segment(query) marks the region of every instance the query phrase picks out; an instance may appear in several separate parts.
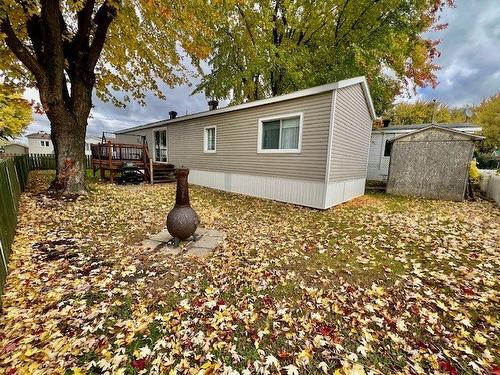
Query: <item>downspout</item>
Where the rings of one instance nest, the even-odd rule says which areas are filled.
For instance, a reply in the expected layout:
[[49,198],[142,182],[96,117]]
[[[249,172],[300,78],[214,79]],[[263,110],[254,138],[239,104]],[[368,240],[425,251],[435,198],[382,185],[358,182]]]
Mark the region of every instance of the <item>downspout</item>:
[[332,93],[331,111],[329,127],[328,140],[327,158],[326,163],[325,177],[324,186],[323,199],[322,203],[323,209],[326,209],[327,190],[330,176],[331,156],[332,152],[333,136],[333,130],[335,118],[336,105],[337,97],[337,93],[338,89],[334,89]]

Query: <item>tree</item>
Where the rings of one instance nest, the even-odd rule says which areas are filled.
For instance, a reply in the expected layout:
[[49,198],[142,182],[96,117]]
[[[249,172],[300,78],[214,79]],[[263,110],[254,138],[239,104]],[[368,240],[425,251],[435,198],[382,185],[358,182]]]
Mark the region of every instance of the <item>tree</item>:
[[475,109],[474,120],[482,126],[482,132],[485,138],[482,147],[484,151],[490,151],[495,150],[500,147],[500,93],[498,93],[482,101]]
[[11,89],[0,84],[0,138],[15,137],[21,134],[23,131],[32,120],[32,108],[30,103],[22,97],[22,93]]
[[421,33],[434,29],[440,29],[446,26],[438,23],[441,10],[446,6],[453,6],[453,0],[438,1],[418,0],[355,0],[251,0],[244,2],[231,3],[220,10],[228,15],[223,22],[215,26],[214,48],[210,60],[211,72],[205,75],[195,92],[203,92],[215,98],[232,98],[232,104],[263,98],[359,75],[366,75],[369,81],[377,111],[381,112],[390,106],[394,98],[404,88],[413,85],[420,87],[437,85],[435,72],[438,67],[433,61],[439,54],[437,47],[438,42],[425,39]]
[[[94,88],[98,97],[104,101],[111,100],[117,105],[123,106],[132,99],[144,104],[146,91],[153,91],[159,98],[164,98],[159,86],[160,81],[171,86],[186,81],[186,74],[181,68],[180,47],[192,58],[203,58],[209,53],[208,31],[199,17],[206,17],[208,11],[204,0],[192,0],[187,4],[182,0],[150,0],[144,1],[116,0],[3,0],[0,4],[0,69],[4,74],[5,83],[25,87],[36,87],[39,92],[41,104],[51,124],[51,133],[56,159],[56,177],[51,187],[66,193],[81,193],[84,189],[84,145],[87,122],[92,106],[92,95]],[[126,92],[120,98],[116,92]]]
[[433,122],[433,116],[434,118],[434,123],[440,123],[463,122],[466,120],[464,112],[464,108],[451,108],[444,104],[439,102],[419,100],[413,103],[402,102],[395,105],[391,108],[383,113],[383,117],[390,120],[394,124],[403,125],[429,123]]

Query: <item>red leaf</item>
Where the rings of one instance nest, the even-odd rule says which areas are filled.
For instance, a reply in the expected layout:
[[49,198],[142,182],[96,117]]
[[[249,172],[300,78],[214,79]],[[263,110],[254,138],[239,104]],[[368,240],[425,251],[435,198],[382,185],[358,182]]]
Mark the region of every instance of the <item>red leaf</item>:
[[264,304],[267,306],[268,306],[272,305],[273,301],[273,299],[269,296],[266,295],[263,299]]
[[493,366],[491,369],[491,374],[494,375],[500,375],[500,367],[496,366]]
[[288,352],[284,351],[280,351],[278,352],[278,356],[280,359],[284,359],[290,357],[290,354]]
[[450,362],[446,360],[439,360],[438,363],[440,367],[440,369],[445,371],[452,375],[458,375],[458,372]]
[[13,375],[17,373],[17,370],[14,368],[10,368],[6,373],[6,375]]
[[0,354],[5,354],[13,351],[17,346],[19,339],[18,339],[16,340],[15,340],[6,345],[0,352]]
[[464,287],[462,288],[465,295],[470,296],[471,296],[475,294],[472,288]]
[[143,359],[140,359],[132,361],[131,365],[137,370],[140,370],[144,369],[147,363],[147,362],[145,358],[141,358]]

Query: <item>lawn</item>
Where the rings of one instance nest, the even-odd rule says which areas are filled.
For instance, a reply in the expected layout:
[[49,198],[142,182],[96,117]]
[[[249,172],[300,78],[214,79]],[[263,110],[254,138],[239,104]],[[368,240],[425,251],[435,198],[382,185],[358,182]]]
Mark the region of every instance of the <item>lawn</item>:
[[225,231],[228,239],[207,258],[168,255],[140,249],[139,242],[162,229],[166,214],[174,202],[175,185],[118,186],[91,182],[89,195],[75,200],[57,200],[43,193],[52,175],[46,172],[31,173],[28,189],[21,199],[19,221],[0,319],[0,367],[9,374],[187,373],[191,374],[284,373],[293,374],[500,373],[500,210],[487,201],[456,203],[395,197],[375,192],[325,212],[191,186],[191,201],[204,226]]

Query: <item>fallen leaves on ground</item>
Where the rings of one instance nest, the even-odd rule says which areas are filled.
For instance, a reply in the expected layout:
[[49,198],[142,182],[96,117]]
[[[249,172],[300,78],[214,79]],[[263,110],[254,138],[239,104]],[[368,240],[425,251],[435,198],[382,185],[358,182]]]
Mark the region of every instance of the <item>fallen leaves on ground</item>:
[[18,226],[3,303],[0,325],[0,366],[7,374],[130,374],[134,373],[199,374],[303,374],[329,374],[434,373],[439,374],[498,373],[500,365],[499,236],[500,210],[489,202],[443,202],[372,194],[325,212],[191,186],[191,201],[206,227],[225,231],[228,239],[207,258],[165,255],[161,251],[143,250],[136,244],[162,229],[166,214],[173,205],[175,185],[117,186],[92,182],[89,195],[75,200],[55,200],[44,193],[51,174],[39,172],[31,174],[28,191],[22,195]]

